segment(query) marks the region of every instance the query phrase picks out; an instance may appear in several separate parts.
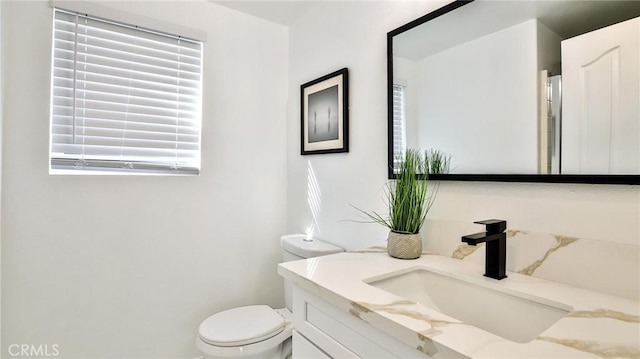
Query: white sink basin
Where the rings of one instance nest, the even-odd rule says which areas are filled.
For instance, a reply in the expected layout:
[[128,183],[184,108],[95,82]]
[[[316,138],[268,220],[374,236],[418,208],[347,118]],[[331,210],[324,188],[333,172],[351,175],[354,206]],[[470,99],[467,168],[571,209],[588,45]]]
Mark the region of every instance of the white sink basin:
[[376,277],[365,280],[366,283],[444,314],[465,323],[485,330],[509,340],[522,343],[530,342],[554,323],[566,315],[572,308],[566,305],[505,288],[483,277],[469,278],[442,273],[420,268]]

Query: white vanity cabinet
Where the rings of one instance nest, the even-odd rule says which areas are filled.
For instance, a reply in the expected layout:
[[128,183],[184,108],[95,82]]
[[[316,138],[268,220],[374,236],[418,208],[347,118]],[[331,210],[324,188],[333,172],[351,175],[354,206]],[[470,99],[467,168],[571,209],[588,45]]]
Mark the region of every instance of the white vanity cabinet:
[[[640,351],[640,324],[636,321],[640,313],[640,303],[636,300],[619,297],[509,271],[508,280],[498,281],[483,276],[483,266],[448,257],[430,254],[411,261],[399,260],[391,257],[384,251],[373,248],[369,251],[343,253],[278,264],[278,272],[292,287],[293,328],[295,332],[293,340],[293,358],[418,358],[450,359],[461,358],[574,358],[595,357],[591,348],[598,348],[598,353],[613,352],[622,357],[637,358]],[[395,289],[382,285],[384,281],[418,271],[426,271],[447,277],[459,287],[474,288],[474,295],[455,292],[443,299],[464,304],[469,301],[491,306],[496,303],[495,297],[486,295],[490,292],[522,302],[538,303],[538,309],[563,308],[569,312],[541,332],[532,339],[509,339],[492,332],[499,330],[484,324],[496,322],[510,326],[511,330],[530,329],[532,308],[509,309],[501,304],[507,316],[487,312],[483,306],[468,308],[487,322],[477,322],[473,319],[463,322],[426,305],[423,299],[416,298],[412,289],[431,294],[450,292],[453,287],[444,286],[417,276],[417,282],[390,282],[408,290],[402,293]],[[523,322],[509,324],[506,318],[519,317]]]
[[294,285],[293,298],[293,322],[294,326],[293,345],[293,359],[318,358],[429,358],[430,357],[386,334],[347,312],[334,306],[314,295]]
[[313,343],[297,331],[297,330],[293,330],[292,336],[293,344],[292,349],[294,354],[293,355],[294,358],[303,358],[326,359],[331,359],[331,357],[319,348]]

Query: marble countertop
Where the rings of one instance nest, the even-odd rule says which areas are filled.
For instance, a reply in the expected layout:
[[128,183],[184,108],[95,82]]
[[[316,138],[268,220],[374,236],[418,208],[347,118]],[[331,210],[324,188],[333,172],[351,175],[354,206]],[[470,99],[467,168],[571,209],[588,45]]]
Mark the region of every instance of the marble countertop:
[[[640,358],[640,302],[574,287],[517,273],[508,272],[508,279],[497,281],[483,276],[484,268],[474,263],[470,263],[447,257],[425,253],[417,260],[400,260],[388,256],[385,248],[375,247],[366,250],[349,252],[278,264],[278,273],[286,279],[348,313],[416,349],[431,356],[439,357],[438,353],[453,351],[467,358]],[[364,280],[394,272],[404,271],[412,268],[429,269],[437,272],[453,274],[459,278],[467,277],[482,281],[488,281],[490,285],[563,304],[571,308],[569,313],[528,343],[519,343],[508,340],[484,330],[467,324],[424,306],[365,283]]]

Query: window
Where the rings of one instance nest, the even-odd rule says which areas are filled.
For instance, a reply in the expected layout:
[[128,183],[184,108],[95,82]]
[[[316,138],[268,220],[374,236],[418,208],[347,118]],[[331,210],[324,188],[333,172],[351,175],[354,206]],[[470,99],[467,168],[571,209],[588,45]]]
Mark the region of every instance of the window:
[[406,148],[406,133],[405,102],[405,88],[401,85],[393,84],[393,145],[394,161],[399,158],[403,158]]
[[202,42],[157,32],[81,14],[55,9],[52,81],[50,173],[102,173],[107,172],[136,173],[198,174],[200,169],[201,83],[202,71]]

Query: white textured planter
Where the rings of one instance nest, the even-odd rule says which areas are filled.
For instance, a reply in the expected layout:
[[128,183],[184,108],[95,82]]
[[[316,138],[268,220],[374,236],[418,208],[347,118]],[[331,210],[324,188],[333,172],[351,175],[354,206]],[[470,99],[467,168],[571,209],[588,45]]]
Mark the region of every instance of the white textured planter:
[[422,252],[422,239],[420,233],[414,234],[404,234],[391,231],[389,233],[387,245],[387,251],[390,256],[401,259],[415,259],[420,257]]

